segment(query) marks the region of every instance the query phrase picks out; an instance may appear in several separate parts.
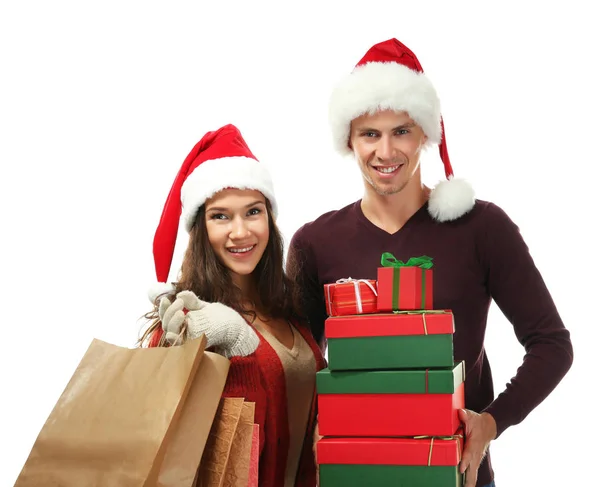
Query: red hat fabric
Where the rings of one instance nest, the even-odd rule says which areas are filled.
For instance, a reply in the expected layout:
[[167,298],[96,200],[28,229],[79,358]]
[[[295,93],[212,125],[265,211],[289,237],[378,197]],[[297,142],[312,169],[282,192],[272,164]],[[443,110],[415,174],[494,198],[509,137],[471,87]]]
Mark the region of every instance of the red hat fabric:
[[380,110],[392,110],[406,112],[423,130],[428,139],[426,145],[438,145],[440,156],[444,165],[446,179],[443,183],[453,182],[451,186],[439,184],[433,190],[429,204],[430,213],[438,220],[445,221],[456,219],[471,209],[475,202],[473,190],[466,181],[455,179],[447,148],[439,99],[431,82],[425,75],[417,57],[410,49],[396,39],[392,38],[371,47],[356,65],[353,71],[342,79],[332,92],[329,109],[329,117],[335,149],[342,155],[352,154],[352,150],[349,146],[350,124],[356,118],[367,113],[374,113]]
[[149,291],[149,298],[153,303],[159,295],[172,292],[174,286],[167,284],[179,227],[179,221],[183,220],[186,231],[190,231],[194,224],[198,209],[204,204],[206,200],[224,188],[251,189],[260,191],[270,201],[273,217],[277,217],[277,206],[271,177],[265,165],[260,163],[250,150],[237,127],[228,124],[215,131],[208,132],[193,148],[184,161],[176,177],[166,201],[154,236],[153,249],[157,282]]

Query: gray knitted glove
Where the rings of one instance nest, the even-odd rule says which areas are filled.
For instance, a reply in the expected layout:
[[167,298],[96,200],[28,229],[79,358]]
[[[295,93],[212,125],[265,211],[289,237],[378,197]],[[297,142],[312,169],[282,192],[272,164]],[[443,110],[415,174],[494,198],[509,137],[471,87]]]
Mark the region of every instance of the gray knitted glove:
[[[259,338],[254,330],[239,313],[227,306],[220,303],[208,303],[201,300],[191,291],[182,291],[176,295],[176,300],[172,304],[166,297],[162,298],[159,307],[159,315],[167,342],[173,344],[180,344],[183,340],[182,325],[186,324],[186,338],[193,339],[205,334],[207,341],[207,347],[215,347],[217,352],[229,358],[236,356],[246,356],[254,352],[259,344]],[[183,309],[188,309],[187,315]]]

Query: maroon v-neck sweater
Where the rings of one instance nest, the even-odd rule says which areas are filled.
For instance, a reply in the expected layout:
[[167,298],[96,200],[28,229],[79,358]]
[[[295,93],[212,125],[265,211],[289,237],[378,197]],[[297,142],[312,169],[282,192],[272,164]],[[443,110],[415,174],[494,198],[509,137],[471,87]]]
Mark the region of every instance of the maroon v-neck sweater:
[[[495,418],[499,435],[508,427],[522,421],[556,386],[571,366],[573,353],[569,332],[565,328],[546,286],[517,227],[499,206],[479,200],[471,211],[455,221],[442,223],[433,220],[427,210],[427,204],[420,208],[398,232],[390,234],[372,224],[363,214],[359,201],[340,210],[327,213],[300,228],[291,240],[288,258],[288,272],[301,286],[314,337],[320,342],[323,336],[325,313],[323,285],[346,277],[375,279],[383,252],[390,252],[398,259],[404,261],[411,257],[425,255],[432,257],[434,265],[434,308],[451,309],[455,317],[454,351],[456,360],[465,360],[467,373],[465,387],[466,407],[477,412],[487,411]],[[513,327],[516,336],[526,351],[523,363],[504,391],[495,398],[490,365],[483,346],[489,307],[493,298]],[[490,483],[494,477],[489,454],[480,467],[478,486]]]

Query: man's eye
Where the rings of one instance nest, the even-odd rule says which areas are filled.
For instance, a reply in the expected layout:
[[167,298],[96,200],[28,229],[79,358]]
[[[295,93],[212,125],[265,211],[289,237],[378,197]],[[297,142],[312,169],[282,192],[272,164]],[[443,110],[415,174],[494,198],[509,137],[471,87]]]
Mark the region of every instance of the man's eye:
[[399,135],[404,135],[410,133],[408,129],[401,129],[396,132]]
[[377,136],[377,133],[372,131],[367,131],[362,134],[363,136],[371,138]]

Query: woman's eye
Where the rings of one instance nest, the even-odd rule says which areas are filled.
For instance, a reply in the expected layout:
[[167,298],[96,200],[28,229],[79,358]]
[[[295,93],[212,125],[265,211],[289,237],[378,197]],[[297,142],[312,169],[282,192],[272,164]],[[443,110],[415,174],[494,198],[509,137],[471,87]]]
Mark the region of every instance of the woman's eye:
[[261,213],[261,210],[257,208],[253,208],[249,210],[248,215],[252,215],[250,216],[256,215]]
[[226,219],[226,216],[224,214],[220,213],[215,213],[210,216],[210,219],[215,220],[221,220]]

